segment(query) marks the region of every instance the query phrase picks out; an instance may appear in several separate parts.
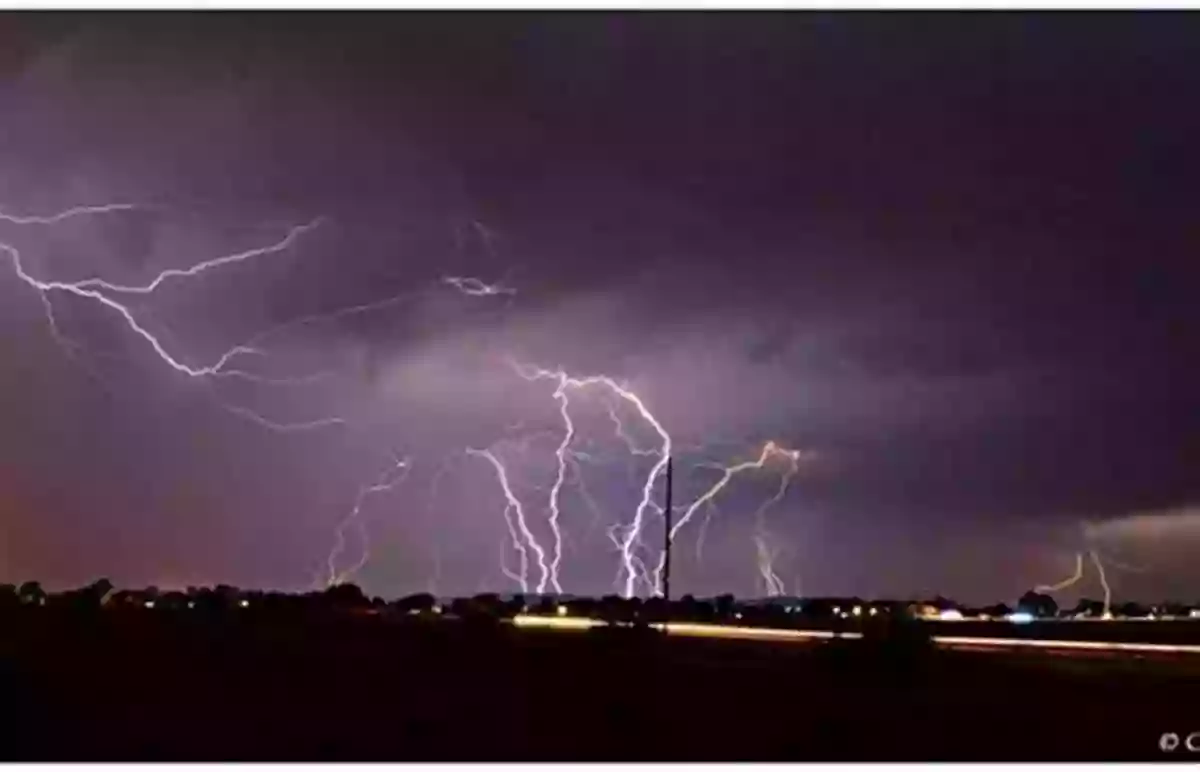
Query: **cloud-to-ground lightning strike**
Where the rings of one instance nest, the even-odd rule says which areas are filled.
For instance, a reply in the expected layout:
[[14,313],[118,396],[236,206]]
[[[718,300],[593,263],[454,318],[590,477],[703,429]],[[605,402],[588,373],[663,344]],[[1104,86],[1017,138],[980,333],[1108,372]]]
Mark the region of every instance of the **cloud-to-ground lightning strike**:
[[[801,452],[784,448],[771,441],[765,444],[757,459],[723,467],[715,466],[722,473],[720,478],[684,509],[683,513],[673,524],[668,538],[673,542],[679,531],[686,525],[699,509],[711,503],[715,498],[739,473],[751,470],[761,470],[774,456],[788,460],[789,467],[776,494],[759,508],[756,514],[756,529],[760,524],[767,509],[782,499],[786,493],[791,479],[797,471]],[[662,574],[665,564],[665,553],[660,557],[654,573],[655,593],[661,592]]]
[[1102,586],[1104,594],[1104,602],[1103,613],[1105,617],[1111,617],[1111,612],[1112,590],[1107,578],[1104,566],[1097,551],[1093,550],[1088,553],[1097,571],[1099,580]]
[[494,452],[489,449],[467,448],[467,454],[485,459],[492,465],[505,497],[504,517],[510,533],[512,546],[519,556],[519,572],[515,574],[507,568],[506,562],[502,562],[501,571],[520,586],[522,593],[529,593],[529,558],[526,546],[534,550],[540,572],[539,585],[544,586],[549,573],[545,558],[545,551],[528,528],[523,507],[519,499],[514,493],[510,484],[506,468]]
[[[548,369],[509,361],[520,377],[528,381],[549,380],[556,385],[551,397],[556,401],[563,425],[563,433],[555,452],[555,477],[549,493],[548,522],[553,535],[548,572],[538,586],[538,593],[551,586],[557,593],[563,591],[560,575],[564,535],[562,523],[561,492],[568,479],[568,465],[575,465],[578,480],[579,455],[571,450],[577,431],[571,416],[569,392],[600,387],[609,397],[625,401],[653,428],[661,443],[657,448],[640,447],[628,432],[612,401],[606,400],[605,407],[618,435],[633,456],[651,457],[657,459],[641,484],[641,495],[630,522],[613,524],[608,530],[609,537],[622,555],[617,581],[626,597],[633,596],[642,582],[652,594],[661,594],[664,556],[660,551],[656,570],[650,572],[642,555],[647,549],[643,536],[648,511],[663,514],[660,506],[654,499],[655,488],[672,450],[672,439],[662,424],[650,411],[639,395],[607,375],[572,376],[561,368]],[[716,465],[723,477],[683,510],[670,535],[672,540],[700,508],[712,506],[713,500],[737,473],[751,469],[761,469],[774,457],[786,459],[787,465],[776,493],[756,510],[755,542],[766,542],[765,513],[786,495],[790,482],[798,470],[802,453],[771,442],[765,445],[758,459],[728,467]],[[767,549],[759,558],[760,570],[766,571],[769,594],[782,594],[784,585],[771,568],[776,552]]]
[[766,593],[769,597],[784,595],[786,591],[785,584],[775,571],[774,566],[779,550],[771,545],[771,535],[766,526],[765,516],[767,511],[783,499],[786,495],[792,479],[799,472],[800,451],[791,450],[784,451],[789,463],[787,468],[782,476],[776,493],[756,510],[753,540],[755,544],[759,571],[764,580]]
[[[391,491],[406,480],[412,468],[411,459],[407,457],[393,457],[394,464],[382,473],[374,484],[364,486],[359,489],[352,508],[345,518],[339,523],[335,531],[335,543],[328,556],[327,561],[328,572],[326,586],[332,586],[343,583],[364,567],[370,557],[369,540],[367,531],[361,517],[363,506],[369,497]],[[346,529],[353,525],[358,533],[362,547],[359,559],[347,569],[338,572],[336,566],[337,559],[346,547]]]
[[[1105,618],[1111,618],[1112,588],[1109,582],[1103,560],[1098,550],[1093,548],[1086,551],[1086,555],[1095,567],[1098,580],[1104,593],[1103,608],[1103,614]],[[1053,585],[1040,585],[1035,588],[1035,592],[1051,594],[1068,588],[1078,583],[1084,577],[1084,551],[1076,554],[1076,567],[1074,573],[1066,579]]]
[[1064,580],[1055,584],[1049,585],[1039,585],[1035,587],[1035,591],[1039,593],[1054,593],[1068,588],[1074,585],[1083,578],[1083,568],[1084,556],[1082,552],[1075,555],[1076,563],[1076,567],[1074,572],[1071,576]]
[[753,537],[756,551],[758,569],[764,583],[764,590],[767,597],[775,597],[784,595],[786,591],[785,583],[774,570],[774,564],[779,552],[769,544],[769,536],[765,530],[757,530]]
[[[635,594],[638,580],[645,577],[645,565],[636,554],[647,511],[654,507],[654,487],[664,472],[671,452],[671,437],[659,421],[648,409],[639,396],[610,377],[602,375],[572,377],[562,369],[552,370],[526,365],[510,360],[510,364],[519,376],[528,381],[551,380],[557,384],[554,394],[568,423],[567,430],[569,436],[574,432],[570,423],[567,393],[569,389],[583,390],[592,387],[603,387],[635,408],[638,413],[654,430],[661,441],[656,461],[647,475],[632,522],[610,532],[621,551],[624,581],[623,594],[629,598]],[[558,525],[557,500],[552,500],[552,527],[555,532],[557,549],[561,552],[561,538]],[[565,453],[559,455],[559,477],[565,474]],[[551,564],[557,572],[558,552]],[[554,574],[553,584],[559,586],[558,576]],[[637,571],[640,564],[643,571]]]
[[[557,593],[561,593],[562,589],[559,579],[563,542],[562,533],[558,522],[560,515],[559,497],[566,478],[569,448],[575,435],[575,428],[568,410],[569,402],[565,392],[565,384],[561,383],[554,393],[554,398],[558,402],[565,429],[562,440],[556,449],[555,454],[557,460],[556,476],[549,495],[549,522],[554,538],[554,547],[553,556],[549,568],[549,581]],[[538,587],[538,593],[545,593],[544,583]]]

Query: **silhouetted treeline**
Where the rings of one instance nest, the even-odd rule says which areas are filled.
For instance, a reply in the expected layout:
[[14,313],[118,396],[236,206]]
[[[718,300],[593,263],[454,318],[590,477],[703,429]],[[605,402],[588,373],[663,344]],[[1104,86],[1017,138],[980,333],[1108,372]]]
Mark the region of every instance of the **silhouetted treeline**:
[[646,625],[665,621],[803,628],[810,625],[858,627],[879,619],[1006,620],[1017,611],[1032,619],[1171,618],[1200,618],[1200,606],[1175,602],[1150,605],[1122,601],[1106,610],[1102,602],[1085,598],[1069,609],[1062,609],[1051,595],[1028,591],[1011,606],[1002,603],[974,609],[940,596],[925,601],[867,600],[857,597],[831,598],[775,598],[739,600],[730,594],[700,599],[688,594],[668,603],[661,598],[624,598],[613,594],[595,598],[485,594],[442,601],[425,592],[388,601],[367,595],[355,584],[339,584],[320,591],[298,593],[246,590],[224,585],[163,591],[155,587],[133,590],[118,590],[105,578],[81,588],[48,594],[36,580],[17,585],[0,585],[0,610],[31,607],[78,611],[189,611],[209,614],[250,610],[280,614],[347,613],[386,615],[443,615],[475,621],[510,619],[521,614],[586,617],[624,626]]

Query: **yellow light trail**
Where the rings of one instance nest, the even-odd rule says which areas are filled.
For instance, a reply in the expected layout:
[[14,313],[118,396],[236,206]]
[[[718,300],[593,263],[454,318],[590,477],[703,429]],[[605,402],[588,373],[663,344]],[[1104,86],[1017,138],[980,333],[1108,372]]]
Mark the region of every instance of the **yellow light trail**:
[[[1200,654],[1200,645],[1161,644],[1137,642],[1114,642],[960,636],[932,636],[933,643],[946,648],[966,647],[999,648],[1055,649],[1145,653]],[[669,634],[699,637],[749,640],[801,641],[841,638],[854,640],[863,638],[862,633],[850,631],[839,633],[822,630],[802,630],[704,624],[700,623],[669,622]],[[547,617],[528,615],[518,615],[511,620],[515,627],[582,631],[606,625],[604,621],[579,617]],[[663,624],[657,623],[648,626],[661,631]]]

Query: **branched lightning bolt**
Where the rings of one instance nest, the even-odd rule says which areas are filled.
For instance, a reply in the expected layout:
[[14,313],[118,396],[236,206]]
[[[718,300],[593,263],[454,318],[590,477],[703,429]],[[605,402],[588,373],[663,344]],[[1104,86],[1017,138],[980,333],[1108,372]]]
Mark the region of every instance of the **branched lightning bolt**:
[[[799,451],[783,448],[772,441],[765,444],[757,459],[723,467],[716,467],[722,474],[716,482],[688,505],[681,516],[673,524],[668,538],[673,542],[677,534],[691,519],[698,510],[711,502],[739,473],[751,470],[762,470],[772,457],[786,458],[790,463],[789,469],[775,496],[758,509],[756,517],[760,519],[768,507],[781,499],[785,494],[791,478],[795,473],[801,455]],[[654,584],[656,592],[660,591],[665,557],[661,555],[654,573]]]
[[779,551],[769,545],[769,535],[764,531],[758,531],[753,535],[756,551],[758,568],[764,583],[765,594],[769,597],[776,597],[786,594],[786,587],[783,581],[774,570],[773,565]]
[[[582,390],[593,387],[602,387],[634,407],[642,418],[654,429],[661,441],[656,461],[645,480],[640,501],[636,507],[633,519],[626,527],[610,529],[610,536],[621,550],[624,585],[623,592],[627,598],[635,595],[638,578],[646,576],[644,563],[636,554],[647,511],[654,507],[653,496],[655,484],[664,473],[671,449],[671,437],[638,395],[609,376],[599,375],[574,378],[562,369],[551,370],[510,361],[510,364],[520,377],[528,381],[551,380],[557,384],[554,394],[560,405],[561,411],[567,423],[567,444],[573,432],[569,417],[568,389]],[[552,505],[552,525],[558,550],[550,565],[557,567],[561,548],[561,535],[557,521],[557,500]],[[565,474],[565,453],[559,456],[559,477]],[[554,585],[559,584],[555,574]]]
[[[174,371],[195,379],[239,378],[262,385],[297,386],[313,383],[332,374],[328,372],[286,378],[270,377],[234,367],[233,362],[245,357],[270,355],[262,346],[271,338],[296,327],[386,308],[414,295],[411,291],[368,303],[297,318],[269,328],[224,352],[210,364],[196,364],[173,352],[166,331],[157,334],[150,329],[141,310],[137,311],[125,300],[125,296],[150,296],[173,280],[195,279],[206,273],[283,252],[323,221],[319,218],[290,228],[280,240],[268,245],[212,258],[187,267],[165,269],[143,284],[120,283],[97,277],[68,281],[41,279],[27,269],[20,250],[12,244],[0,241],[0,250],[8,255],[16,277],[38,294],[51,336],[69,358],[86,365],[90,374],[99,380],[99,376],[76,354],[86,347],[61,332],[52,297],[61,293],[95,303],[118,315],[127,329],[145,342],[158,358]],[[374,484],[361,486],[350,514],[335,528],[335,543],[326,561],[326,584],[340,582],[362,568],[369,557],[369,545],[360,514],[367,497],[394,488],[406,479],[411,461],[399,458]],[[0,212],[0,223],[16,226],[52,226],[77,217],[109,215],[140,208],[135,204],[113,203],[94,206],[78,206],[49,215],[18,215]],[[305,422],[283,423],[267,418],[248,408],[218,401],[223,408],[273,431],[290,432],[319,428],[346,423],[341,417],[328,417]],[[499,283],[490,284],[474,277],[444,277],[442,283],[472,297],[516,294],[516,289]],[[363,540],[363,552],[354,566],[339,572],[335,564],[346,546],[346,530],[356,528]],[[537,553],[545,575],[542,551],[525,526],[523,513],[509,490],[502,466],[491,451],[477,452],[493,461],[499,474],[526,537]],[[515,578],[525,587],[528,573],[524,548],[510,524],[514,544],[522,554],[522,570]]]
[[1054,593],[1068,588],[1074,585],[1083,578],[1083,567],[1084,553],[1077,553],[1075,557],[1076,559],[1076,567],[1074,573],[1066,579],[1053,585],[1040,585],[1035,588],[1035,592],[1042,593]]
[[717,508],[714,502],[710,500],[705,507],[705,515],[698,529],[695,552],[697,562],[703,562],[703,556],[704,546],[708,528],[713,518],[717,513]]
[[[153,333],[139,320],[129,305],[112,296],[126,294],[150,295],[170,279],[195,277],[219,267],[247,261],[286,250],[302,235],[319,224],[319,219],[291,228],[282,239],[270,245],[214,258],[183,269],[168,269],[161,272],[148,283],[139,285],[118,284],[97,278],[90,278],[72,282],[43,280],[36,277],[25,268],[20,251],[12,245],[0,241],[0,250],[8,254],[17,277],[39,294],[51,334],[73,360],[74,352],[82,346],[64,335],[58,325],[50,293],[63,293],[95,302],[119,314],[128,329],[145,341],[160,359],[175,371],[193,378],[202,378],[226,374],[228,363],[238,355],[263,353],[245,345],[234,346],[210,365],[196,366],[187,363],[169,351],[161,336]],[[0,221],[15,225],[53,225],[75,217],[108,214],[135,209],[133,204],[109,204],[98,206],[80,206],[50,216],[22,216],[0,213]],[[246,408],[221,404],[232,412],[250,419],[267,428],[284,431],[318,428],[343,423],[341,418],[329,418],[294,424],[283,424],[263,417]],[[254,377],[240,371],[228,371],[250,377]]]
[[443,283],[453,287],[465,295],[477,297],[503,295],[516,295],[516,290],[501,283],[489,284],[475,277],[446,276],[442,278]]
[[[345,518],[339,523],[335,531],[335,543],[327,558],[328,571],[326,585],[328,587],[343,583],[364,567],[370,556],[368,533],[361,518],[362,508],[369,497],[393,490],[407,479],[412,466],[410,458],[402,458],[393,456],[394,464],[382,473],[375,483],[361,487],[357,494],[352,508]],[[352,566],[339,572],[336,567],[337,559],[346,547],[345,531],[352,525],[358,532],[362,547],[360,557]]]
[[1082,526],[1085,545],[1085,550],[1076,553],[1076,569],[1072,576],[1054,585],[1041,585],[1035,588],[1035,592],[1053,593],[1070,587],[1079,582],[1084,574],[1084,556],[1086,555],[1095,568],[1098,580],[1104,593],[1103,617],[1111,618],[1112,589],[1106,570],[1105,562],[1117,569],[1138,573],[1146,571],[1147,567],[1124,564],[1104,555],[1096,544],[1096,529],[1090,523],[1084,522]]
[[[562,440],[556,449],[555,456],[557,460],[556,474],[549,496],[549,523],[553,534],[554,542],[553,556],[549,565],[548,579],[556,593],[562,594],[562,588],[559,579],[559,571],[561,563],[563,538],[558,522],[560,515],[559,499],[566,477],[570,446],[575,434],[575,427],[568,412],[569,402],[565,392],[566,384],[561,382],[554,393],[554,398],[558,402],[565,429]],[[538,594],[546,593],[545,580],[538,587]]]
[[1105,617],[1111,616],[1111,608],[1112,592],[1111,587],[1108,582],[1104,566],[1097,551],[1091,550],[1089,555],[1097,571],[1099,580],[1104,592],[1104,604],[1103,613]]
[[786,594],[786,585],[774,570],[774,564],[779,550],[770,546],[771,536],[766,526],[765,517],[767,511],[783,499],[787,492],[791,481],[799,470],[800,452],[795,450],[784,450],[783,452],[789,463],[782,477],[776,493],[759,507],[755,514],[755,532],[753,538],[755,543],[759,570],[764,580],[767,596],[772,597]]
[[79,216],[104,214],[138,209],[138,205],[126,203],[112,203],[101,205],[73,207],[55,214],[47,216],[28,216],[14,215],[0,212],[0,222],[5,222],[16,225],[52,225]]
[[489,449],[468,448],[465,453],[486,459],[493,467],[505,497],[504,517],[510,534],[512,546],[519,556],[519,573],[513,573],[503,561],[500,569],[509,578],[518,583],[523,593],[529,593],[529,558],[526,544],[534,551],[540,572],[539,586],[544,586],[550,571],[545,560],[545,551],[528,528],[523,506],[510,485],[506,468],[494,452]]
[[167,269],[161,272],[148,284],[140,285],[128,285],[115,283],[96,278],[83,280],[72,285],[81,288],[97,288],[115,293],[140,294],[151,294],[165,282],[174,278],[190,278],[223,266],[246,261],[287,250],[302,234],[315,228],[321,223],[321,219],[317,218],[307,223],[292,227],[282,239],[271,245],[222,256],[198,263],[186,269]]

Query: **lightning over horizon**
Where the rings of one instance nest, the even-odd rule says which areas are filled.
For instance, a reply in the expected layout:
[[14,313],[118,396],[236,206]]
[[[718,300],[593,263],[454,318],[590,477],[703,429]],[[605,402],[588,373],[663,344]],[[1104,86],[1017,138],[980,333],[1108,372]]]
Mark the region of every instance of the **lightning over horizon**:
[[[124,585],[206,580],[292,589],[349,580],[380,598],[428,589],[651,598],[661,592],[665,543],[671,543],[672,594],[788,596],[799,580],[812,596],[928,599],[938,593],[972,607],[1014,602],[1035,587],[1123,603],[1191,598],[1200,584],[1200,485],[1192,467],[1199,430],[1195,229],[1184,203],[1196,185],[1186,151],[1196,133],[1188,74],[1198,61],[1189,30],[1171,20],[1039,21],[1050,33],[1029,36],[1024,21],[939,18],[915,38],[899,19],[830,16],[568,19],[552,14],[498,16],[206,14],[106,18],[70,13],[3,17],[0,26],[0,342],[0,570],[3,580],[75,587],[102,575]],[[667,461],[672,465],[672,513],[664,512]],[[1096,533],[1079,539],[1080,512]]]

